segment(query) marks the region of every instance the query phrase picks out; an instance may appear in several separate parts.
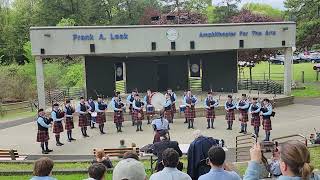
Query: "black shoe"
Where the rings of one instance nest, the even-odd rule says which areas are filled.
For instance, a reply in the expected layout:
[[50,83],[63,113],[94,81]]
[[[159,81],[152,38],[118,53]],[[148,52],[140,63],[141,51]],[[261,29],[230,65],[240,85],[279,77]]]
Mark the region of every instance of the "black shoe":
[[192,127],[188,126],[188,130],[189,129]]
[[136,132],[140,131],[138,130],[140,129],[136,129]]
[[59,142],[59,144],[64,145],[63,143]]
[[48,152],[52,152],[54,151],[50,149],[48,149],[44,151]]
[[247,131],[245,131],[242,133],[247,134]]
[[240,131],[239,132],[239,133],[243,133],[245,131],[242,130]]
[[143,129],[140,129],[140,131],[143,131]]
[[119,132],[124,132],[121,130],[119,130]]
[[210,127],[207,127],[207,129],[210,129]]
[[85,137],[90,137],[90,136],[86,134]]
[[213,126],[210,128],[215,129],[215,127]]
[[56,146],[63,146],[59,143],[56,143]]
[[71,139],[69,139],[66,141],[71,142]]
[[104,132],[100,132],[100,134],[107,134]]
[[42,154],[49,154],[49,152],[47,151],[42,151]]
[[71,141],[75,141],[77,139],[71,138],[70,139]]
[[186,120],[184,123],[188,123]]

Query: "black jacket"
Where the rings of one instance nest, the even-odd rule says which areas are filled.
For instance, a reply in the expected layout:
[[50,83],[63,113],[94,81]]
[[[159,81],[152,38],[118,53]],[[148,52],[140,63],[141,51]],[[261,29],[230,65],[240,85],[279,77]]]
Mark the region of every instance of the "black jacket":
[[182,156],[182,152],[177,141],[175,141],[163,140],[163,141],[155,143],[153,146],[153,154],[155,154],[158,158],[158,162],[161,162],[162,160],[162,155],[163,151],[167,149],[168,148],[172,148],[177,151],[180,157]]

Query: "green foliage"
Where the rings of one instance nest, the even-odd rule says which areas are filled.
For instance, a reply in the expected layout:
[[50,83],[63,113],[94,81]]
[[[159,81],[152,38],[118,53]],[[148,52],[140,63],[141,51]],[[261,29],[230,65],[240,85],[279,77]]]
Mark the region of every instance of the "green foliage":
[[281,11],[281,10],[273,8],[272,6],[268,4],[258,3],[246,3],[242,8],[250,11],[254,13],[261,14],[267,16],[269,16],[275,18],[282,19],[284,16],[284,12]]
[[217,9],[216,6],[211,6],[213,5],[209,6],[206,8],[206,13],[208,21],[208,23],[217,23],[221,20],[220,19],[217,13],[216,14]]
[[76,24],[75,20],[70,18],[62,18],[58,24],[56,25],[59,26],[75,26]]
[[83,87],[84,85],[84,77],[83,79],[84,73],[84,65],[82,64],[74,64],[67,67],[66,72],[62,78],[61,80],[63,84],[67,87]]
[[27,61],[29,63],[34,65],[35,63],[35,59],[33,55],[32,54],[31,42],[29,41],[28,41],[24,43],[23,48],[23,52],[24,52],[23,54]]

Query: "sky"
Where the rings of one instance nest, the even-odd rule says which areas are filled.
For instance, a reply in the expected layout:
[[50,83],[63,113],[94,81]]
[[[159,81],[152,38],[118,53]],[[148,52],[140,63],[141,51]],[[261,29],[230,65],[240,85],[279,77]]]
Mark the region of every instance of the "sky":
[[[268,4],[275,8],[282,10],[286,9],[284,7],[284,3],[282,3],[286,0],[242,0],[240,6],[241,8],[243,4],[250,2],[259,3],[263,3]],[[217,4],[214,2],[218,2],[215,0],[213,0],[214,4]],[[221,0],[218,1],[221,2]]]

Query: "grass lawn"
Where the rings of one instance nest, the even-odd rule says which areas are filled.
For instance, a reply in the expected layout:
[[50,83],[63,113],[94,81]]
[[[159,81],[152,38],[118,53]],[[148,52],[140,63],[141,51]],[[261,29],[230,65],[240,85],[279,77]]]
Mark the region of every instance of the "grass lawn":
[[0,115],[0,121],[4,121],[15,120],[25,118],[32,117],[36,115],[36,112],[26,111],[27,112],[23,112],[11,113],[12,112],[5,114],[2,118]]
[[294,95],[296,97],[320,97],[320,82],[316,83],[306,83],[304,84],[305,88],[306,89],[295,89],[292,91],[292,95]]

